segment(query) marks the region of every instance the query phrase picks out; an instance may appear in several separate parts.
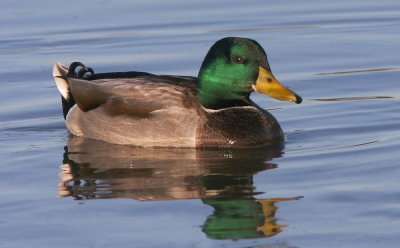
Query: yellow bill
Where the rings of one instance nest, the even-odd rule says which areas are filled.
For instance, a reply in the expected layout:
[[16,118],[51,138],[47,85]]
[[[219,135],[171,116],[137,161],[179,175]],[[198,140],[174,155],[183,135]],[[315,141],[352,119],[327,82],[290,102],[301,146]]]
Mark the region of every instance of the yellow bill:
[[253,84],[253,89],[258,92],[271,96],[273,98],[284,101],[289,101],[294,102],[298,104],[302,102],[302,98],[296,94],[296,93],[282,85],[274,76],[271,71],[269,71],[259,65],[259,74],[255,84]]

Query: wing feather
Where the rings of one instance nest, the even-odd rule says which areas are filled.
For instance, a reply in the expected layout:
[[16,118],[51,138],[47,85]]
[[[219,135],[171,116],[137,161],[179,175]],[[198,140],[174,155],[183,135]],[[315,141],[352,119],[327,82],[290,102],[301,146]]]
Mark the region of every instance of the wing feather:
[[69,87],[78,107],[85,112],[95,109],[103,105],[106,114],[111,116],[120,115],[127,115],[141,117],[148,116],[153,112],[159,110],[177,107],[189,107],[196,103],[196,82],[194,78],[187,77],[159,76],[145,76],[143,77],[111,79],[85,80],[82,79],[68,78]]

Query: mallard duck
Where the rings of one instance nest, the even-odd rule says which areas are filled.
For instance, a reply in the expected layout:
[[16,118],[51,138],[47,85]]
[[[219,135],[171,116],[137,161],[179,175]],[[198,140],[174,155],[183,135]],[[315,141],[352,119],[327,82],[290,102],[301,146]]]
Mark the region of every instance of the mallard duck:
[[117,144],[151,147],[221,147],[240,148],[259,147],[282,141],[284,137],[282,129],[276,119],[268,112],[255,104],[249,97],[254,91],[268,95],[276,99],[300,103],[302,98],[279,83],[272,73],[264,50],[258,42],[246,38],[228,37],[219,40],[210,48],[202,64],[197,78],[188,76],[155,75],[143,72],[128,72],[94,73],[92,69],[78,62],[72,63],[69,68],[59,63],[54,64],[53,73],[57,87],[62,96],[64,116],[68,130],[75,135]]

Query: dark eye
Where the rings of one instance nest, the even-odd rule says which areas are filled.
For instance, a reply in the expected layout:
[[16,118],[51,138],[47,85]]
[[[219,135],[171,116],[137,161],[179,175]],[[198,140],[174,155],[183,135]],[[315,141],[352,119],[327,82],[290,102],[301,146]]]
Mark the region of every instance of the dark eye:
[[239,64],[243,64],[244,62],[244,61],[243,57],[234,55],[232,55],[231,60],[235,63]]

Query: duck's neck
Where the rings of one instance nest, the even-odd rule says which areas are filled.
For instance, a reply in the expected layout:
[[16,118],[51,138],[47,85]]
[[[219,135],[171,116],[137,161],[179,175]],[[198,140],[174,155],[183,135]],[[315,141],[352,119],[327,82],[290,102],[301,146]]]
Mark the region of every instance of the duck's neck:
[[250,105],[249,93],[244,93],[246,94],[235,92],[226,92],[226,89],[219,87],[215,87],[215,84],[212,84],[199,81],[198,93],[197,97],[199,101],[205,108],[214,109],[219,109],[238,106],[246,106]]
[[217,78],[207,76],[207,74],[200,74],[198,78],[198,93],[197,97],[200,103],[206,108],[214,109],[218,109],[239,106],[246,106],[250,105],[250,99],[249,101],[250,92],[243,91],[243,89],[232,87],[233,84],[230,82],[221,82],[221,79],[215,79]]

